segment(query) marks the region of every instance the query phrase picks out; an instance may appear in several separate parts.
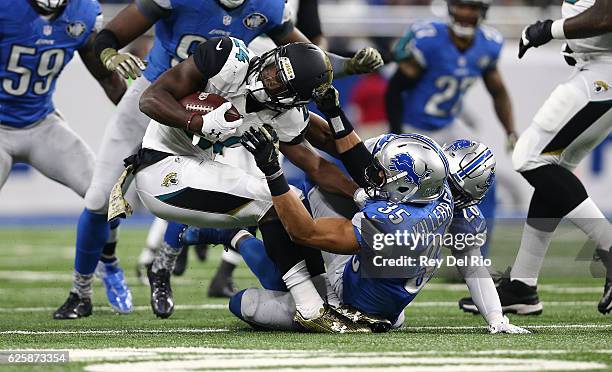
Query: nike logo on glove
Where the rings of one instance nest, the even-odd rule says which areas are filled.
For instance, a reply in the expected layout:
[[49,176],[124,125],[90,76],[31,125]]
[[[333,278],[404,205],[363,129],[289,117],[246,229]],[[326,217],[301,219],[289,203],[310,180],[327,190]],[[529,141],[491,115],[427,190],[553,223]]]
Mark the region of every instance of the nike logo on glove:
[[216,46],[216,50],[220,51],[221,49],[222,51],[221,45],[223,40],[220,40],[218,44]]

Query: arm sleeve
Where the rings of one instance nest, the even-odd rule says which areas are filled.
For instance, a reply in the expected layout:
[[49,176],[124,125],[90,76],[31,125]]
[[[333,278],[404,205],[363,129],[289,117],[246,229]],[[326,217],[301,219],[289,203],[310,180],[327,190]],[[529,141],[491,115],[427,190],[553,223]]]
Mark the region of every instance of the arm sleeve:
[[[481,266],[457,266],[458,270],[462,274],[470,292],[473,301],[481,314],[489,324],[497,320],[503,315],[501,305],[497,291],[493,281],[488,271],[485,267]],[[455,258],[469,261],[471,256],[479,256],[479,250],[457,251],[453,250],[452,253]]]
[[170,14],[172,7],[170,0],[136,0],[136,5],[142,14],[150,20],[151,22],[155,22],[160,19],[166,17]]
[[199,45],[193,55],[194,61],[198,69],[204,76],[204,80],[208,80],[219,73],[227,61],[232,50],[232,40],[228,37],[221,38],[213,38]]
[[390,127],[390,131],[395,134],[401,134],[404,114],[404,103],[402,95],[403,91],[413,86],[416,82],[409,79],[398,69],[389,81],[385,95],[385,104],[386,112]]
[[316,37],[322,34],[321,24],[319,16],[318,7],[318,0],[306,0],[300,1],[297,15],[297,19],[296,26],[305,36],[311,40]]

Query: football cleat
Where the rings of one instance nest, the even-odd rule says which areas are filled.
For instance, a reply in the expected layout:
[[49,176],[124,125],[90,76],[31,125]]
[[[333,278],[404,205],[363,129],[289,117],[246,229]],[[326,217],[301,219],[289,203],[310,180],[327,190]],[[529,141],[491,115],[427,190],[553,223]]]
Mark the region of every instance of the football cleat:
[[233,281],[232,277],[229,277],[221,272],[222,271],[217,271],[216,275],[212,280],[207,293],[208,297],[213,298],[230,298],[236,294],[238,290]]
[[319,333],[372,333],[371,329],[366,325],[353,322],[348,318],[342,315],[329,305],[326,303],[320,311],[320,315],[311,319],[305,319],[297,310],[293,320],[303,327],[307,331]]
[[103,282],[106,289],[106,294],[111,307],[117,312],[121,314],[131,313],[133,309],[132,295],[126,282],[123,270],[119,267],[117,262],[111,263],[104,263],[99,260],[95,273]]
[[[518,280],[511,281],[509,278],[502,278],[497,288],[498,295],[502,306],[503,313],[515,313],[519,315],[538,315],[542,313],[543,306],[539,300],[536,286],[530,286]],[[459,307],[461,310],[475,314],[480,314],[471,297],[466,297],[459,300]]]
[[69,296],[63,305],[61,306],[54,312],[53,317],[55,319],[61,320],[66,319],[77,319],[77,318],[90,316],[92,313],[92,306],[91,299],[87,298],[81,298],[77,293],[70,292]]
[[173,296],[170,281],[170,272],[165,269],[161,269],[155,274],[150,267],[147,272],[151,291],[151,306],[154,313],[157,317],[164,319],[172,315],[174,308]]
[[612,280],[606,278],[606,282],[604,288],[604,292],[602,297],[598,304],[598,311],[602,313],[602,314],[606,314],[612,311]]
[[368,326],[373,333],[380,333],[387,332],[391,329],[392,323],[388,320],[384,318],[364,313],[360,311],[349,305],[344,304],[336,308],[339,313],[350,320],[355,323],[362,324]]
[[186,270],[187,266],[188,256],[189,246],[185,246],[184,245],[181,251],[177,257],[173,271],[173,275],[179,276],[183,275]]

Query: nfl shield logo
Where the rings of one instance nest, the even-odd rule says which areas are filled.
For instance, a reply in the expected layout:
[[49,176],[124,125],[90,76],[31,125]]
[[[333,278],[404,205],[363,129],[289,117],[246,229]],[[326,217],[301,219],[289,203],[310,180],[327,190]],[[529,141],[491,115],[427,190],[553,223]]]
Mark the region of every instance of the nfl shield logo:
[[223,25],[227,26],[231,24],[232,20],[232,17],[228,15],[224,15],[223,18]]
[[51,35],[53,30],[51,25],[44,25],[43,28],[43,35],[47,36]]

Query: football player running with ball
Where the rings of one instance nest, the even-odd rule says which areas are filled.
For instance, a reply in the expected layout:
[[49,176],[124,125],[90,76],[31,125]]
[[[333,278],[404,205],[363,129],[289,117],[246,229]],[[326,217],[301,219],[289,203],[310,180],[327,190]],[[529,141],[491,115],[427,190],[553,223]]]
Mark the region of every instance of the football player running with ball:
[[[278,47],[257,58],[241,40],[225,37],[209,40],[199,45],[191,57],[164,73],[144,92],[140,101],[140,109],[152,118],[143,140],[143,149],[130,161],[134,164],[136,189],[141,200],[152,213],[161,218],[195,226],[228,227],[245,227],[257,225],[262,233],[268,253],[278,268],[287,287],[295,299],[299,315],[296,319],[305,326],[327,332],[335,332],[332,325],[338,323],[356,331],[363,328],[351,322],[326,305],[311,281],[308,265],[309,252],[319,253],[292,242],[275,212],[263,177],[254,176],[246,170],[214,160],[223,148],[240,146],[240,136],[249,128],[267,124],[278,130],[281,150],[289,160],[304,170],[326,191],[351,197],[358,187],[336,167],[323,159],[303,141],[303,134],[309,121],[323,121],[318,117],[309,115],[304,105],[311,101],[314,94],[330,87],[333,75],[330,61],[322,50],[310,43],[294,43]],[[199,90],[220,95],[228,101],[206,115],[187,112],[178,100]],[[153,291],[153,307],[165,312],[174,305],[163,287],[159,292]],[[234,121],[226,121],[224,115],[233,105],[243,117]],[[164,266],[164,260],[155,260],[154,265]]]
[[557,86],[534,117],[532,123],[519,138],[512,159],[514,168],[535,188],[530,204],[519,250],[509,277],[503,279],[498,288],[501,301],[505,311],[521,314],[541,314],[543,307],[537,292],[537,279],[554,232],[562,218],[567,218],[596,243],[596,253],[607,269],[603,295],[598,304],[598,311],[605,315],[612,310],[612,226],[588,194],[582,183],[571,171],[599,144],[608,136],[612,127],[612,19],[612,0],[584,0],[577,2],[565,1],[562,6],[563,19],[539,21],[524,28],[519,47],[519,59],[531,48],[542,45],[553,39],[567,39],[572,63],[576,65],[576,69],[567,81]]
[[[377,333],[402,326],[404,320],[404,309],[416,296],[432,276],[438,266],[422,263],[421,259],[434,260],[440,257],[441,240],[419,241],[410,247],[397,242],[382,248],[376,246],[377,235],[397,235],[400,231],[413,235],[479,233],[486,231],[483,218],[474,206],[487,190],[494,173],[494,160],[491,150],[481,144],[465,140],[452,143],[444,151],[430,138],[418,134],[384,135],[372,142],[371,154],[357,135],[339,106],[337,92],[332,87],[316,104],[326,116],[336,139],[338,153],[351,176],[366,190],[367,198],[358,197],[362,208],[350,219],[342,217],[313,192],[309,192],[310,205],[315,216],[314,220],[296,194],[290,190],[278,163],[277,138],[272,128],[253,129],[243,135],[242,143],[254,156],[257,164],[266,176],[276,211],[294,242],[318,248],[325,252],[329,280],[338,298],[341,313]],[[292,297],[281,292],[259,289],[247,289],[234,297],[229,304],[233,313],[250,324],[273,329],[296,329],[292,321]],[[529,333],[525,329],[512,325],[503,315],[492,279],[483,265],[471,264],[460,268],[483,316],[488,320],[490,333]],[[376,267],[385,251],[393,251],[392,257],[412,256],[416,263],[400,267]],[[469,249],[453,249],[454,257],[473,263],[472,256],[481,257],[477,243]],[[446,182],[449,171],[448,156],[452,161],[451,183]]]
[[[23,162],[31,165],[47,177],[68,187],[83,198],[91,182],[94,169],[94,153],[68,125],[53,103],[52,98],[59,75],[77,50],[90,74],[99,82],[110,100],[117,105],[126,90],[126,85],[119,75],[105,69],[95,56],[93,45],[96,35],[102,24],[102,15],[98,2],[90,0],[22,0],[18,1],[5,1],[0,4],[0,47],[2,51],[0,55],[0,187],[5,183],[14,162]],[[98,256],[93,257],[85,252],[77,252],[75,262],[74,283],[66,303],[54,317],[61,319],[71,319],[91,314],[92,279],[98,264]],[[131,295],[124,285],[123,272],[116,270],[107,270],[103,266],[97,268],[103,272],[103,279],[110,304],[117,312],[124,313],[132,311]],[[101,244],[113,244],[107,226],[100,238]],[[77,239],[77,251],[82,241]]]

